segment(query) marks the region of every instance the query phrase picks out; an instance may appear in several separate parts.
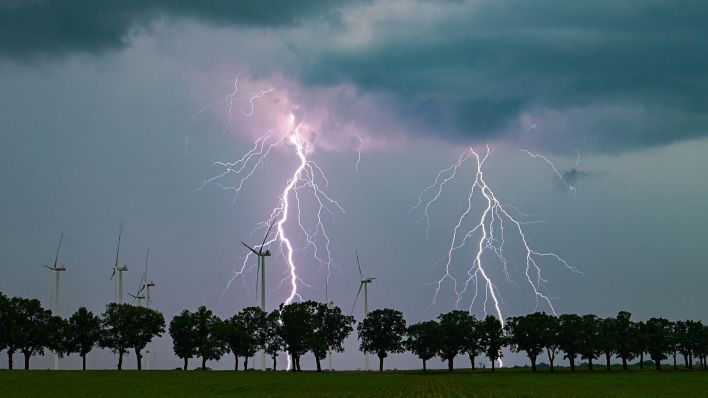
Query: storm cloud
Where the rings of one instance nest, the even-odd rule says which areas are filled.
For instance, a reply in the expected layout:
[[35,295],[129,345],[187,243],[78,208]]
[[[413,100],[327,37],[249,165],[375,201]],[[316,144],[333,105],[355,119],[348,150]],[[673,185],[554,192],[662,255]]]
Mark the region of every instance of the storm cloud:
[[[478,1],[334,2],[326,1],[212,2],[152,1],[54,1],[4,2],[0,7],[0,52],[6,59],[23,60],[85,52],[98,54],[130,45],[130,36],[136,32],[149,32],[153,22],[188,20],[208,26],[231,29],[244,43],[250,38],[273,42],[271,58],[284,61],[263,71],[259,79],[267,80],[269,74],[286,77],[302,91],[347,87],[349,93],[340,105],[328,98],[330,126],[339,126],[342,119],[374,135],[385,135],[393,130],[417,138],[435,137],[457,145],[505,141],[549,151],[571,153],[575,151],[610,153],[660,146],[706,136],[708,121],[708,54],[703,50],[708,31],[708,2],[686,1],[679,6],[666,1],[600,1],[580,3],[561,1]],[[398,128],[377,129],[377,120],[350,111],[359,99],[365,108],[377,107],[397,120]],[[242,47],[241,63],[258,62]]]

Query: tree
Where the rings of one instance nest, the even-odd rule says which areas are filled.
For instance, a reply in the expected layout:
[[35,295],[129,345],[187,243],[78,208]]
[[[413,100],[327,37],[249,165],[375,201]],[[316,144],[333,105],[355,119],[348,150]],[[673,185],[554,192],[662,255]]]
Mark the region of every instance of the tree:
[[285,347],[292,359],[292,371],[301,371],[299,358],[309,350],[312,335],[312,326],[311,328],[312,316],[309,306],[301,302],[294,302],[289,304],[281,304],[280,309],[280,315],[282,323],[281,332],[281,336],[285,344]]
[[639,363],[640,369],[644,369],[644,354],[648,349],[648,331],[645,322],[640,321],[636,323],[634,329],[633,344],[635,355],[639,357]]
[[[223,321],[221,325],[222,326],[220,334],[225,343],[234,356],[235,364],[233,370],[238,371],[239,363],[239,358],[243,352],[247,351],[247,347],[250,343],[251,337],[241,322],[235,314],[234,316],[229,319]],[[245,366],[243,370],[248,370]]]
[[136,306],[131,306],[129,315],[130,321],[130,328],[128,332],[128,346],[134,349],[136,356],[138,370],[142,370],[142,351],[155,336],[160,337],[165,330],[165,323],[163,315],[159,312],[153,309]]
[[667,358],[666,353],[670,351],[670,344],[671,322],[662,318],[651,318],[646,322],[644,330],[647,343],[647,351],[654,362],[656,370],[661,370],[661,360],[666,359]]
[[575,371],[575,359],[581,351],[581,337],[583,333],[583,318],[575,314],[564,314],[559,317],[559,333],[558,337],[559,341],[559,347],[566,353],[565,357],[569,360],[571,371]]
[[617,322],[616,318],[609,317],[611,318],[598,319],[597,338],[597,348],[598,352],[604,354],[606,361],[606,370],[611,371],[611,358],[617,348]]
[[9,299],[0,291],[0,353],[8,347],[8,331],[10,319],[10,315],[9,311],[10,305]]
[[383,365],[384,359],[390,353],[399,353],[404,351],[403,341],[406,331],[406,323],[404,318],[402,312],[392,309],[386,308],[372,311],[367,316],[357,327],[359,339],[361,340],[360,349],[365,352],[374,353],[379,357],[379,370],[383,372]]
[[426,361],[435,356],[440,350],[441,333],[440,326],[437,322],[432,320],[411,325],[407,329],[407,338],[405,342],[405,348],[422,360],[423,364],[423,371],[427,373]]
[[512,351],[516,352],[525,351],[530,360],[532,371],[537,371],[536,363],[537,358],[545,349],[544,333],[546,326],[547,318],[545,313],[539,312],[517,317],[511,317],[506,320],[505,328]]
[[13,363],[14,353],[19,349],[18,345],[20,341],[20,337],[21,331],[18,323],[16,307],[17,300],[13,298],[8,298],[3,295],[0,299],[0,348],[3,348],[7,350],[8,360],[8,369],[13,369]]
[[127,304],[109,303],[101,318],[102,332],[98,342],[100,347],[110,349],[113,353],[118,354],[118,362],[117,369],[122,371],[123,356],[127,353],[130,346],[130,335],[131,323],[133,320],[131,316],[132,306]]
[[234,316],[235,323],[240,324],[246,333],[246,338],[242,341],[240,354],[244,357],[244,370],[248,370],[248,359],[254,355],[264,345],[265,327],[267,313],[258,307],[247,307]]
[[439,324],[439,336],[440,340],[438,346],[438,355],[443,361],[447,361],[449,373],[453,371],[453,363],[454,359],[458,354],[462,353],[465,347],[465,340],[467,335],[470,331],[467,329],[470,325],[470,316],[467,311],[455,310],[438,316]]
[[463,352],[467,353],[470,360],[472,370],[475,370],[475,358],[484,352],[481,329],[480,325],[481,323],[474,315],[470,314],[467,320],[467,324],[465,330]]
[[310,348],[315,356],[317,371],[321,373],[321,360],[325,359],[328,351],[342,352],[344,349],[342,343],[352,333],[355,320],[353,316],[344,315],[339,307],[331,303],[325,304],[312,301],[305,302],[311,309],[311,323],[312,331],[310,343]]
[[44,309],[41,305],[40,301],[36,299],[28,299],[15,297],[11,299],[11,304],[14,308],[15,314],[16,332],[13,336],[15,340],[14,344],[17,348],[24,356],[24,366],[25,370],[29,369],[31,356],[38,354],[44,354],[44,349],[49,343],[49,331],[48,326],[51,316],[51,311]]
[[588,314],[582,316],[582,332],[579,337],[579,353],[582,358],[588,360],[588,368],[591,372],[593,369],[593,360],[597,358],[599,351],[598,347],[599,331],[599,321],[596,315]]
[[544,322],[543,320],[544,326],[542,333],[542,338],[544,347],[546,350],[550,365],[550,371],[554,371],[554,361],[560,346],[559,334],[560,332],[560,325],[558,317],[553,315],[543,314]]
[[86,356],[98,343],[101,333],[101,322],[100,318],[89,311],[83,306],[68,319],[67,353],[78,353],[82,359],[82,369],[86,371]]
[[484,318],[480,324],[480,327],[482,339],[481,339],[486,355],[490,360],[492,368],[492,371],[495,371],[495,361],[499,359],[503,356],[502,351],[503,346],[506,344],[501,321],[491,315],[489,315]]
[[46,348],[53,352],[60,358],[71,353],[69,342],[69,328],[68,321],[58,316],[51,316],[47,319],[46,330],[47,335],[46,337],[45,348]]
[[623,370],[628,370],[628,366],[627,362],[635,357],[635,338],[637,334],[636,325],[631,320],[631,313],[624,311],[620,311],[615,319],[615,335],[614,333],[616,347],[615,348],[615,352],[622,360]]
[[277,358],[279,353],[284,349],[285,343],[282,337],[282,327],[280,319],[280,311],[276,309],[269,313],[266,319],[264,351],[272,358],[273,364],[273,371],[275,371],[277,367]]
[[693,360],[694,356],[698,356],[700,359],[700,354],[703,350],[702,345],[705,327],[703,325],[700,321],[686,321],[686,337],[687,341],[688,360],[687,360],[689,369],[693,369]]
[[173,350],[176,355],[184,361],[183,369],[188,370],[188,360],[197,354],[197,336],[195,318],[191,312],[187,310],[183,310],[180,314],[173,317],[169,325],[169,333],[173,341]]
[[202,359],[201,364],[201,369],[206,369],[206,360],[217,360],[221,358],[226,351],[227,346],[221,336],[221,330],[223,330],[222,321],[210,310],[204,306],[200,306],[192,315],[194,319],[195,345],[196,355]]

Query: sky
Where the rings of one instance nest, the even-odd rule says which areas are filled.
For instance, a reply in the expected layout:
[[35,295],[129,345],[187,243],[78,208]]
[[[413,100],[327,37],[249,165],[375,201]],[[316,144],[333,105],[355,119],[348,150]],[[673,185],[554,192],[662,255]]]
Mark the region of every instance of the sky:
[[[144,270],[146,250],[150,247],[149,278],[155,281],[152,304],[167,317],[205,304],[223,318],[257,304],[255,260],[241,243],[260,244],[272,215],[282,229],[270,247],[274,255],[267,260],[268,309],[292,297],[290,266],[295,266],[298,298],[332,301],[350,313],[360,283],[354,252],[358,251],[365,276],[377,277],[369,289],[369,309],[389,307],[401,310],[411,324],[457,308],[470,310],[479,318],[486,313],[513,316],[537,310],[610,316],[627,309],[637,320],[657,316],[708,321],[698,305],[706,300],[705,226],[708,222],[707,187],[708,55],[703,51],[708,9],[706,2],[600,1],[585,3],[558,1],[248,1],[242,2],[1,0],[0,11],[0,292],[39,299],[53,307],[53,275],[41,266],[52,262],[62,232],[61,315],[68,316],[82,305],[99,314],[116,296],[111,277],[120,223],[124,222],[120,262],[129,266],[124,289],[134,293]],[[567,263],[536,255],[543,276],[527,281],[526,251],[513,223],[506,219],[502,260],[489,245],[479,258],[494,287],[486,288],[479,272],[477,300],[472,285],[458,297],[452,278],[444,278],[449,248],[458,245],[485,213],[483,192],[492,193],[522,228],[528,244],[538,253],[555,253]],[[463,289],[481,241],[500,247],[499,219],[485,229],[495,240],[483,241],[480,228],[450,258],[447,268]],[[152,345],[152,368],[180,367],[167,334]],[[335,369],[363,368],[355,332],[346,342],[347,351],[334,357]],[[251,158],[241,174],[225,174],[224,162],[237,162],[266,137],[267,159]],[[452,239],[478,172],[474,152],[483,157],[490,150],[482,169],[487,190],[477,184],[469,212]],[[416,368],[420,363],[410,354],[395,354],[386,360],[386,368]],[[89,367],[115,367],[114,355],[99,349],[89,357]],[[295,137],[308,163],[291,191],[285,191],[301,163]],[[524,364],[526,358],[506,351],[506,365]],[[418,209],[419,194],[437,179],[445,188],[425,191]],[[77,357],[61,360],[62,368],[79,368]],[[231,369],[233,358],[228,356],[211,367]],[[39,357],[32,367],[49,368],[51,359]],[[363,313],[361,297],[353,311],[359,321]],[[283,219],[283,191],[291,206]],[[464,158],[453,179],[449,167]],[[293,248],[290,262],[283,236]],[[521,150],[545,156],[552,165]],[[456,366],[466,366],[468,359],[459,356]],[[237,196],[234,190],[251,170]],[[310,356],[302,365],[314,368]]]

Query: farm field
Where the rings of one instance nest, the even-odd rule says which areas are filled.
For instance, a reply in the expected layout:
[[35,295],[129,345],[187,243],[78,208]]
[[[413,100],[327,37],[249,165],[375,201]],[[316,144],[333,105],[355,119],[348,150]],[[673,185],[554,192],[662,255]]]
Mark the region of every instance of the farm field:
[[375,373],[346,372],[324,373],[304,372],[297,374],[283,372],[171,371],[28,371],[0,371],[0,396],[6,398],[39,396],[107,398],[112,397],[355,397],[570,397],[708,397],[708,371],[667,371],[593,372],[581,371],[574,373],[566,371],[532,373],[526,370],[505,369],[494,373],[488,371],[446,373],[437,371],[426,374],[410,371]]

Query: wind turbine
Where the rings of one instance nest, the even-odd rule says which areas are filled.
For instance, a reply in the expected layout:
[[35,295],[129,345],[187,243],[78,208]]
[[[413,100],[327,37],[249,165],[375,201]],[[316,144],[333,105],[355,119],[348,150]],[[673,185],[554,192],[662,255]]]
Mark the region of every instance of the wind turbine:
[[128,271],[128,265],[119,266],[119,253],[122,233],[123,225],[123,221],[121,224],[118,241],[115,264],[113,268],[113,272],[111,276],[111,280],[113,280],[117,272],[118,274],[118,296],[117,300],[118,304],[123,304],[123,272]]
[[[275,218],[271,223],[271,224],[266,233],[262,243],[257,251],[253,248],[242,242],[241,243],[257,256],[258,260],[257,271],[257,275],[260,268],[261,290],[261,308],[265,313],[266,309],[265,281],[265,257],[272,255],[269,249],[263,252],[263,248],[265,244],[269,234],[275,222]],[[264,351],[262,354],[262,370],[265,371],[266,363],[265,364],[266,358]]]
[[[146,308],[151,308],[151,296],[150,289],[157,285],[152,281],[148,281],[148,276],[147,272],[148,268],[149,252],[149,247],[148,247],[145,260],[145,269],[140,281],[139,288],[135,296],[129,293],[138,303],[138,306],[142,306],[142,300],[145,299],[146,301]],[[146,369],[150,370],[151,357],[151,353],[149,344],[145,348]]]
[[[59,312],[60,310],[59,302],[60,292],[60,273],[67,270],[64,265],[58,265],[58,259],[63,238],[63,233],[61,233],[59,242],[53,266],[42,265],[51,271],[55,271],[55,284],[54,307],[54,315],[60,316]],[[59,369],[59,359],[57,354],[55,352],[54,359],[54,369],[57,370]]]
[[[358,251],[355,251],[356,255],[356,259],[361,279],[359,288],[352,308],[352,314],[355,307],[363,286],[364,292],[364,318],[368,317],[368,285],[374,281],[375,277],[370,277],[364,278],[362,270],[360,264],[358,255]],[[365,352],[365,370],[368,371],[369,367],[368,353]]]

